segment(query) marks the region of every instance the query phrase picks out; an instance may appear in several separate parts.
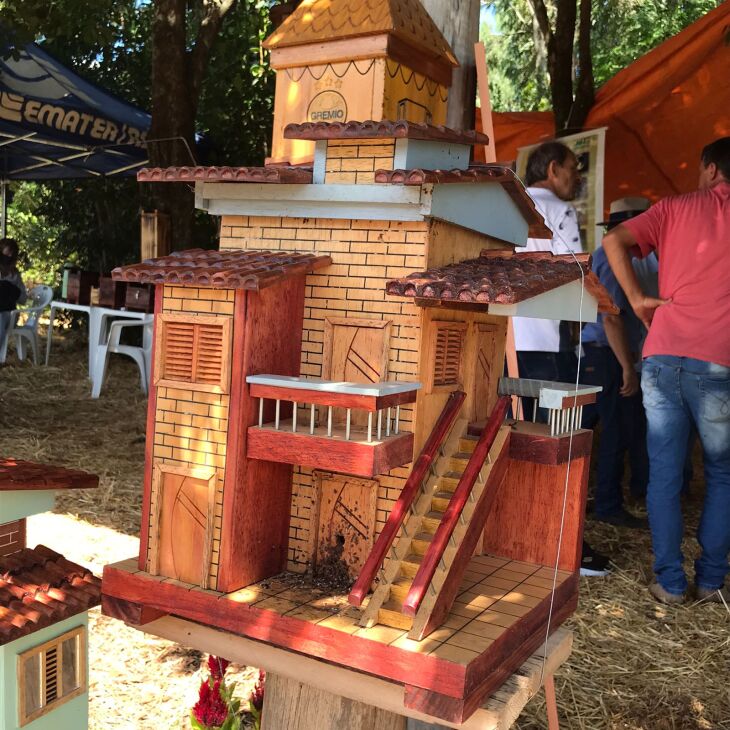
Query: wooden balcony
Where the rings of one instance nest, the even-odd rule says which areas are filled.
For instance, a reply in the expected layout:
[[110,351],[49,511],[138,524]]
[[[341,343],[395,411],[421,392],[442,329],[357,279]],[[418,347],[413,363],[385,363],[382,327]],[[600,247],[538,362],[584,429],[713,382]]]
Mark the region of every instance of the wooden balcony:
[[419,383],[388,382],[365,384],[338,382],[272,375],[254,375],[247,378],[251,396],[260,398],[258,425],[249,427],[247,453],[248,458],[292,464],[367,477],[373,477],[410,462],[413,456],[413,433],[400,431],[400,405],[415,402]]

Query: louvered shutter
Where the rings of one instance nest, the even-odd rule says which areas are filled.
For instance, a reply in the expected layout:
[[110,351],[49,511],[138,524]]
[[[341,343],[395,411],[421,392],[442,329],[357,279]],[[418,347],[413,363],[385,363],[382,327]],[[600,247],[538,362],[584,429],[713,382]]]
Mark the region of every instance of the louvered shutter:
[[162,331],[156,356],[156,383],[173,385],[187,384],[193,389],[227,392],[229,383],[228,362],[230,355],[230,320],[226,318],[202,317],[187,317],[180,315],[161,315]]
[[456,385],[460,383],[462,354],[465,330],[461,325],[453,326],[437,324],[433,376],[433,387]]

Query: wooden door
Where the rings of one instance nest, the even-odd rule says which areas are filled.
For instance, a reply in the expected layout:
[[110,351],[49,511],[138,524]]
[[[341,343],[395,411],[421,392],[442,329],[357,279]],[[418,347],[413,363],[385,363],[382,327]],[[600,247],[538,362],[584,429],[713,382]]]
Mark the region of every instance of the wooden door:
[[475,328],[476,340],[475,344],[474,369],[474,400],[471,420],[477,422],[486,420],[489,416],[497,398],[497,383],[501,373],[500,366],[502,362],[497,360],[498,348],[497,336],[498,332],[494,325],[476,323]]
[[317,488],[317,504],[313,516],[316,522],[312,531],[314,538],[313,565],[315,569],[333,561],[342,560],[346,565],[351,578],[356,578],[373,546],[376,519],[377,481],[363,480],[340,475],[321,474]]
[[[373,383],[387,380],[387,372],[391,322],[360,319],[338,318],[328,318],[325,322],[323,376],[327,380],[360,383]],[[352,411],[352,425],[365,425],[367,421],[367,414],[361,411]],[[345,419],[345,409],[333,409],[333,419],[335,423],[342,423]]]
[[211,556],[214,500],[214,478],[203,470],[195,471],[166,467],[157,467],[158,476],[157,483],[156,543],[153,547],[153,573],[203,587],[207,587]]

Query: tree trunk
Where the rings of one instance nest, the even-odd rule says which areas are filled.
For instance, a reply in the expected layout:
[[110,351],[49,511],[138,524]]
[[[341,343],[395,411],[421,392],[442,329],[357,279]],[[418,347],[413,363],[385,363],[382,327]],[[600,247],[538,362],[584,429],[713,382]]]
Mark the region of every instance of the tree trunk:
[[591,41],[591,0],[580,0],[580,11],[578,41],[578,63],[577,80],[574,103],[568,120],[567,127],[573,129],[582,129],[589,113],[595,101],[595,84],[593,72]]
[[[148,147],[151,166],[160,167],[196,164],[193,156],[195,147],[194,132],[196,105],[189,87],[186,42],[186,0],[156,0],[152,32],[152,81],[151,108],[152,122],[148,137],[151,141]],[[173,248],[178,249],[188,248],[192,245],[193,195],[187,186],[178,184],[157,184],[152,187],[152,196],[156,206],[171,217]]]
[[447,126],[457,129],[473,129],[475,121],[476,83],[476,76],[474,52],[474,45],[479,39],[480,1],[475,0],[420,0],[451,47],[460,65],[454,70],[449,95],[447,117]]
[[376,730],[406,730],[406,718],[381,709],[323,691],[285,677],[268,672],[266,677],[265,694],[261,728],[265,730]]

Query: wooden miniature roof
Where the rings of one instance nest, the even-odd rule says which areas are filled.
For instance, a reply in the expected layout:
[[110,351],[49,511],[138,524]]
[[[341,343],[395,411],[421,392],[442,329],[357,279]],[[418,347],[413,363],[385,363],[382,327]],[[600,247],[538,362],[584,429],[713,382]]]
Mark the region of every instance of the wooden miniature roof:
[[8,643],[98,605],[101,597],[101,581],[85,568],[68,561],[61,554],[39,544],[34,550],[26,548],[16,553],[0,558],[0,646]]
[[386,286],[387,293],[393,295],[451,302],[476,303],[515,304],[552,290],[581,278],[582,268],[586,289],[597,298],[599,312],[618,313],[618,308],[614,305],[605,289],[590,270],[590,256],[584,255],[578,256],[580,268],[571,255],[554,255],[548,252],[521,252],[485,250],[480,257],[409,275],[405,277],[389,281]]
[[277,283],[288,277],[306,273],[331,265],[331,257],[313,253],[251,250],[221,251],[197,249],[190,249],[140,263],[113,269],[112,276],[114,280],[136,283],[168,284],[257,291]]
[[381,121],[367,120],[329,123],[330,122],[310,122],[286,125],[283,136],[288,139],[314,140],[337,139],[402,138],[446,142],[467,145],[485,145],[489,143],[489,136],[472,130],[467,131],[451,129],[443,126],[412,122],[405,120],[393,121],[385,120]]
[[276,184],[307,184],[312,182],[312,167],[280,166],[246,167],[212,166],[195,166],[190,167],[142,168],[137,174],[137,181],[142,182],[193,182],[197,181],[214,182],[242,182]]
[[273,49],[376,35],[389,34],[430,56],[443,59],[453,66],[459,65],[447,41],[419,0],[303,0],[295,11],[263,42],[266,48]]
[[532,238],[551,239],[553,234],[536,208],[534,202],[515,173],[510,168],[498,165],[480,166],[472,166],[466,169],[438,170],[416,169],[376,170],[374,178],[376,183],[411,185],[415,186],[431,183],[435,184],[464,183],[499,183],[510,196],[528,223],[528,235]]
[[98,486],[99,477],[82,471],[67,469],[62,467],[38,464],[20,460],[6,458],[0,460],[0,492],[7,491],[50,490],[93,488]]

